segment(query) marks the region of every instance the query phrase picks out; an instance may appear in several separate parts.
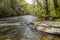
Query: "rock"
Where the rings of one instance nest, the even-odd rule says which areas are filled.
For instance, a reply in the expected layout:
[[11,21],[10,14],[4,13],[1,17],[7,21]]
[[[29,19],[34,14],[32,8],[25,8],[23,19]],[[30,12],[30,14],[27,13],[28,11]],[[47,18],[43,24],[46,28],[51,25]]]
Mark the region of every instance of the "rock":
[[22,38],[22,34],[19,32],[22,30],[18,30],[21,28],[17,27],[21,24],[19,23],[2,23],[4,24],[0,24],[0,40],[6,40],[4,39],[8,40],[7,39],[11,40],[9,39],[14,40],[18,40],[21,36]]
[[48,33],[55,34],[60,34],[60,22],[54,22],[46,21],[48,22],[44,21],[46,22],[33,22],[34,25],[30,25],[32,24],[28,25],[32,28],[35,28],[36,30]]

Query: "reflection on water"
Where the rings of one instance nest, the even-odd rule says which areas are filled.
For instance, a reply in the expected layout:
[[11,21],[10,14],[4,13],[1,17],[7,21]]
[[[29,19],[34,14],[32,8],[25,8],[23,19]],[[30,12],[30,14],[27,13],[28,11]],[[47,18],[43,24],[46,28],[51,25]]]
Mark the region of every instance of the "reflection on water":
[[32,22],[36,20],[38,18],[36,16],[26,15],[25,16],[21,16],[21,17],[24,22]]

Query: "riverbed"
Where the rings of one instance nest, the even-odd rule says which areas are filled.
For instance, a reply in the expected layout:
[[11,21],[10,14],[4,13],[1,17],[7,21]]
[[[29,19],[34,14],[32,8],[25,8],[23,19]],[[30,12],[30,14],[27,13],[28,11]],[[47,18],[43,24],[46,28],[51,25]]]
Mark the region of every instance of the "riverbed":
[[[37,20],[38,17],[35,16],[32,16],[32,15],[25,15],[26,16],[12,17],[12,18],[5,18],[5,20],[3,19],[0,20],[1,21],[0,23],[5,25],[4,26],[2,25],[2,26],[0,25],[2,29],[0,29],[0,32],[1,34],[0,34],[0,40],[53,40],[54,39],[54,40],[60,40],[59,38],[60,38],[60,37],[58,37],[54,35],[46,34],[47,33],[41,32],[31,28],[26,23],[35,22]],[[17,24],[14,24],[14,23],[17,23]],[[20,22],[20,24],[18,24]],[[19,19],[17,20],[17,19]],[[2,21],[3,20],[3,21]],[[5,24],[6,24],[6,25]],[[11,25],[10,24],[11,24]],[[10,26],[9,25],[10,25]],[[2,32],[2,33],[1,32]]]

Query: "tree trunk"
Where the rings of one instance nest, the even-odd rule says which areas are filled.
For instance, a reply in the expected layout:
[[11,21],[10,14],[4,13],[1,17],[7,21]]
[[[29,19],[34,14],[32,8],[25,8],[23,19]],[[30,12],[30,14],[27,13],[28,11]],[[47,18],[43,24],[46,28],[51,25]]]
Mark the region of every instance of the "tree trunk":
[[48,0],[45,0],[45,10],[46,8],[45,12],[46,10],[46,15],[45,20],[48,20],[49,9],[47,8],[49,8],[48,5]]
[[11,8],[13,8],[13,10],[16,6],[16,0],[10,0],[11,4]]
[[[59,12],[60,9],[58,9],[59,7],[58,1],[57,0],[53,0],[54,6],[56,13],[57,14],[59,15],[58,11],[59,13],[60,11]],[[58,17],[57,18],[58,20]]]
[[59,8],[58,1],[57,0],[53,0],[54,4],[55,11],[56,9],[57,11],[58,6]]

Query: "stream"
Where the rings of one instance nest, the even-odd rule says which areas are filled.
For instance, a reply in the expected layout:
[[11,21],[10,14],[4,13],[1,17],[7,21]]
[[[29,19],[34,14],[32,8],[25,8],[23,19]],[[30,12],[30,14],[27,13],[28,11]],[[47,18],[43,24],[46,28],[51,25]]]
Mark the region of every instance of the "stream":
[[[24,27],[24,38],[23,36],[22,40],[40,40],[40,33],[36,32],[35,30],[30,28],[25,24],[24,25],[23,29]],[[37,17],[29,15],[25,15],[27,16],[21,16],[23,21],[26,22],[32,22],[36,20],[37,18]]]
[[[35,16],[32,16],[32,15],[24,15],[24,16],[12,17],[12,18],[9,18],[9,17],[4,19],[0,19],[0,40],[60,40],[60,37],[57,37],[53,35],[49,35],[47,34],[45,35],[45,33],[42,34],[41,32],[29,27],[27,24],[27,23],[35,22],[39,18]],[[50,22],[47,22],[47,25],[48,23],[50,24]],[[55,24],[54,24],[55,25]],[[44,34],[44,35],[43,35]]]
[[[0,38],[4,38],[2,39],[0,39],[1,40],[40,40],[40,33],[36,32],[35,30],[30,28],[30,27],[25,24],[26,23],[28,23],[36,21],[37,17],[36,16],[28,15],[24,15],[26,16],[21,16],[10,18],[9,17],[4,19],[0,19],[0,32],[1,34],[0,35],[4,35],[2,36],[0,36]],[[17,24],[20,22],[23,22],[21,24]],[[14,25],[15,22],[19,22],[15,24]],[[17,20],[16,21],[16,19],[17,19]],[[6,25],[6,23],[7,23],[7,24]],[[12,23],[12,24],[11,25],[11,23]],[[3,25],[4,25],[4,26],[3,27]],[[1,29],[2,28],[4,29]]]

